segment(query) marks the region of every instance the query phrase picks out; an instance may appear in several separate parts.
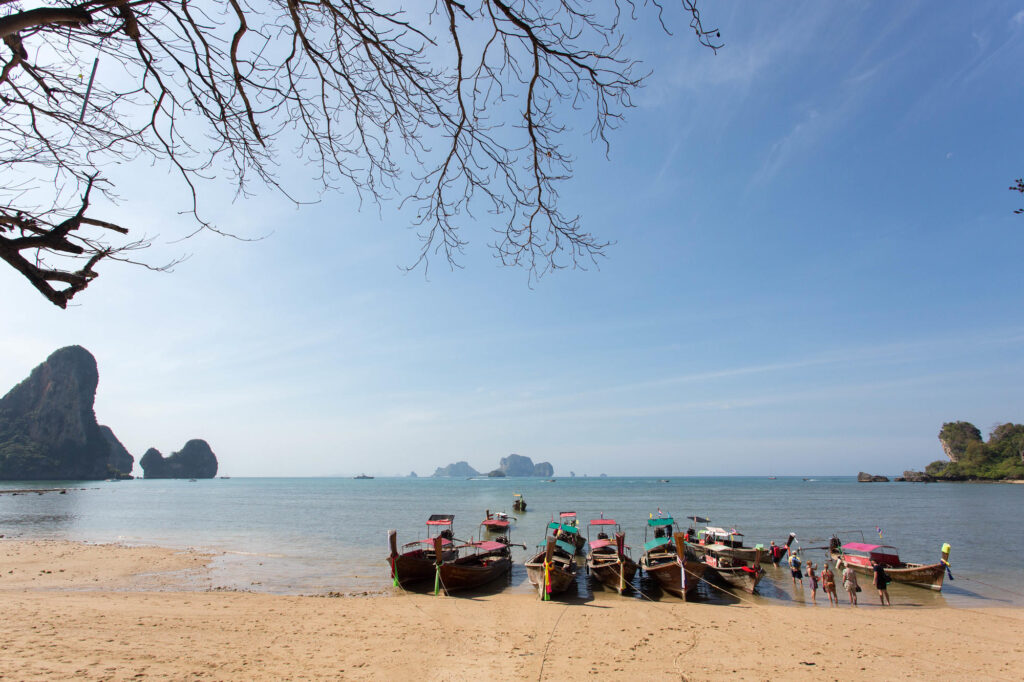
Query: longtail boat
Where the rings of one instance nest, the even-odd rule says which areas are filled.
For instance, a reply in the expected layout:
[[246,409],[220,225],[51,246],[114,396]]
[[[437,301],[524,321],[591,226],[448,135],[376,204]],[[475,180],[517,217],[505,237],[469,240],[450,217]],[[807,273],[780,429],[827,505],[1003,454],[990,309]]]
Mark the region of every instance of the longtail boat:
[[497,540],[467,543],[458,547],[459,550],[470,550],[470,553],[460,556],[452,561],[444,562],[438,567],[440,587],[447,593],[481,587],[509,574],[512,564],[510,546],[506,537]]
[[442,562],[452,561],[457,558],[458,552],[453,543],[452,525],[454,516],[446,514],[436,514],[430,516],[426,522],[428,538],[405,543],[399,551],[397,540],[397,533],[394,529],[388,532],[390,552],[388,560],[394,584],[403,586],[435,578],[437,559],[437,542],[440,542]]
[[558,522],[552,521],[549,525],[549,529],[555,531],[554,535],[557,539],[574,545],[576,554],[581,554],[587,540],[579,533],[577,515],[575,511],[565,511],[560,513]]
[[885,572],[893,582],[941,591],[948,564],[949,547],[945,544],[942,549],[942,559],[937,563],[928,565],[901,561],[895,547],[854,542],[843,545],[834,535],[830,542],[830,553],[836,564],[837,572],[841,572],[846,566],[853,568],[856,572],[873,578],[872,560],[884,567]]
[[486,510],[486,518],[481,523],[487,532],[500,534],[504,535],[508,533],[511,523],[509,516],[503,512],[493,512]]
[[700,533],[699,543],[687,543],[687,547],[700,557],[707,566],[706,576],[728,586],[735,587],[753,594],[765,571],[760,567],[763,551],[760,547],[748,548],[743,546],[743,534],[733,529],[727,530],[715,527],[709,527]]
[[525,562],[529,582],[537,587],[539,595],[543,600],[548,600],[554,595],[564,592],[575,582],[578,570],[575,558],[575,547],[568,543],[557,539],[553,536],[547,536],[544,548]]
[[719,527],[709,526],[697,532],[697,537],[693,539],[693,534],[688,532],[691,538],[688,542],[688,546],[698,557],[702,557],[713,551],[719,556],[747,563],[760,562],[761,556],[765,553],[760,546],[756,547],[745,547],[742,533],[733,528],[727,530]]
[[644,543],[644,553],[639,562],[640,568],[656,579],[663,590],[684,599],[694,595],[698,584],[702,578],[707,566],[686,549],[684,533],[672,533],[673,519],[669,517],[653,517],[648,520],[647,530],[654,529],[654,538]]
[[[590,550],[587,559],[587,566],[591,574],[604,585],[616,590],[621,594],[630,587],[637,568],[636,562],[628,555],[624,540],[624,536],[615,520],[602,518],[589,521],[588,538]],[[589,528],[600,528],[595,540],[589,540]],[[604,529],[615,529],[614,540],[610,539]]]
[[514,512],[527,512],[527,504],[524,497],[521,493],[514,493],[513,508]]

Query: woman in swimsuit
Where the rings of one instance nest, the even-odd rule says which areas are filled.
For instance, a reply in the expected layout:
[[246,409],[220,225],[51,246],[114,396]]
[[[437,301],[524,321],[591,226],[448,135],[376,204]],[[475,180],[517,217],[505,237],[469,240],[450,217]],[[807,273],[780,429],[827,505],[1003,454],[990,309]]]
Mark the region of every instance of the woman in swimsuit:
[[821,577],[823,591],[829,598],[830,604],[834,605],[838,605],[838,598],[836,592],[835,577],[827,561],[822,568]]
[[815,572],[815,567],[814,563],[809,561],[807,565],[807,573],[812,593],[812,603],[816,605],[816,593],[818,586],[818,577]]

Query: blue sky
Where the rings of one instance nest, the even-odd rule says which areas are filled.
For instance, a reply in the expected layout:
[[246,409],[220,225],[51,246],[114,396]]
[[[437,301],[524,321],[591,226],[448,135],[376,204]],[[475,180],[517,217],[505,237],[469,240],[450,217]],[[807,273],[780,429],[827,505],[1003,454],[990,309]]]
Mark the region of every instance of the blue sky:
[[643,21],[629,29],[630,51],[654,71],[607,155],[580,129],[567,140],[578,161],[574,180],[562,188],[564,209],[580,212],[589,231],[616,242],[598,269],[557,272],[531,285],[523,271],[499,267],[488,250],[489,224],[469,225],[462,270],[402,271],[419,249],[407,215],[392,204],[360,207],[350,192],[298,210],[270,191],[245,201],[213,182],[204,199],[220,227],[264,240],[246,243],[209,235],[169,244],[190,230],[175,183],[163,168],[139,164],[109,170],[120,183],[120,221],[157,238],[153,257],[192,253],[171,275],[109,265],[69,311],[54,309],[8,269],[0,269],[4,299],[0,391],[12,386],[56,348],[77,342],[92,351],[101,366],[96,412],[137,458],[150,446],[169,454],[194,436],[208,439],[227,475],[424,474],[457,459],[486,470],[511,451],[555,464],[556,474],[850,474],[919,468],[942,455],[936,436],[943,421],[969,419],[986,433],[995,423],[1024,420],[1023,217],[1011,213],[1024,199],[1006,188],[1024,173],[1024,11],[1018,3],[705,3],[705,22],[719,26],[726,46],[715,56],[680,31],[671,39]]

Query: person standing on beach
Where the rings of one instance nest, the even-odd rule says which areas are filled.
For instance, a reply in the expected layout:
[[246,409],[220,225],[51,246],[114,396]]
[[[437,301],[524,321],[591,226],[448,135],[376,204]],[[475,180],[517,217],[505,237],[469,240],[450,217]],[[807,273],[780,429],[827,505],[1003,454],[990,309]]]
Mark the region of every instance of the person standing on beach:
[[802,582],[803,578],[801,570],[801,559],[796,553],[790,553],[789,563],[794,587],[796,587],[799,580],[801,588],[803,586]]
[[815,564],[809,560],[807,567],[807,573],[812,593],[812,603],[816,605],[816,593],[818,585],[818,578],[815,572]]
[[838,605],[838,601],[835,584],[835,577],[827,561],[823,565],[821,575],[822,587],[823,591],[828,597],[831,605]]
[[851,566],[847,565],[843,571],[842,575],[844,587],[847,591],[849,596],[851,606],[857,606],[857,592],[859,588],[855,571]]
[[891,606],[891,602],[887,590],[887,585],[890,580],[882,565],[872,558],[873,579],[874,585],[878,592],[881,604],[883,606],[887,605]]

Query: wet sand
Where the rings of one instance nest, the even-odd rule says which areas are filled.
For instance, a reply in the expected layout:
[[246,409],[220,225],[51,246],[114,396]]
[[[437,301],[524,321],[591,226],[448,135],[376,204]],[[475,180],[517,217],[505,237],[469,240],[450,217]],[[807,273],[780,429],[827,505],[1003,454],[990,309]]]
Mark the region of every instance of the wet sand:
[[0,592],[4,616],[0,621],[0,679],[372,679],[475,680],[678,679],[1019,679],[1024,663],[1024,610],[1016,607],[979,609],[879,607],[866,587],[860,608],[801,607],[745,602],[732,605],[640,601],[599,593],[591,601],[541,603],[532,594],[500,593],[463,598],[401,593],[370,597],[303,597],[217,590],[205,574],[210,555],[159,548],[0,539]]

